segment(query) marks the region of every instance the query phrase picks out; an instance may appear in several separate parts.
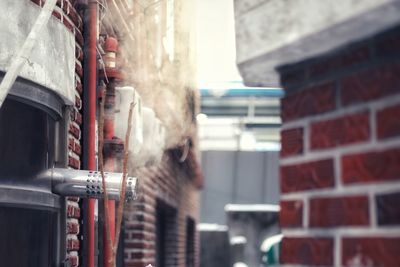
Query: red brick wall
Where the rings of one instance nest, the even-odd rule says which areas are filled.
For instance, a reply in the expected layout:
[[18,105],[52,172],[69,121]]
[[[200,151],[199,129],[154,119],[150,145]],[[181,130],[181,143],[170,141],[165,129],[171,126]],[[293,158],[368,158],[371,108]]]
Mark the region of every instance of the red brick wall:
[[[157,200],[161,201],[176,210],[175,221],[169,222],[173,229],[169,229],[167,236],[168,250],[166,254],[166,261],[168,266],[181,267],[185,267],[186,253],[186,220],[188,216],[192,217],[197,223],[199,214],[198,199],[198,190],[193,183],[189,176],[169,152],[165,152],[160,167],[145,168],[139,171],[137,175],[139,179],[141,193],[139,199],[135,204],[131,204],[126,208],[124,225],[125,237],[124,251],[126,267],[144,267],[148,264],[156,265],[156,204]],[[196,263],[198,267],[198,246],[196,241]],[[195,240],[199,240],[196,231],[196,236]]]
[[278,69],[286,94],[282,101],[282,116],[283,122],[281,159],[280,163],[281,201],[280,223],[285,236],[282,245],[281,260],[284,265],[325,266],[400,266],[400,45],[400,28],[396,28],[366,40],[345,47],[326,55],[293,65],[284,66]]

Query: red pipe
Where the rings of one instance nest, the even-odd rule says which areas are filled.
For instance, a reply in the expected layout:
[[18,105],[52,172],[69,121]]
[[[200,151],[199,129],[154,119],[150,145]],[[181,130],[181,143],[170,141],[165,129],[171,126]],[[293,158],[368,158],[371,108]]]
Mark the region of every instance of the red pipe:
[[[112,142],[115,132],[114,121],[115,115],[115,85],[113,80],[110,80],[105,96],[105,105],[104,128],[104,137],[105,141]],[[114,200],[108,200],[108,219],[109,227],[111,234],[111,238],[112,244],[114,244],[115,236],[115,225],[116,203]],[[105,158],[104,167],[105,171],[109,171],[112,172],[116,170],[116,155],[114,150],[115,146],[107,147],[112,150],[105,153]],[[113,253],[111,249],[108,245],[106,228],[104,227],[103,232],[104,230],[103,241],[104,247],[103,251],[104,255],[103,261],[104,263],[104,267],[112,267],[111,260],[113,256]],[[107,46],[106,49],[107,52]]]
[[[88,149],[87,153],[88,157],[88,170],[97,170],[96,157],[96,116],[96,107],[97,103],[96,99],[97,75],[97,61],[96,57],[97,35],[97,1],[91,0],[89,4],[89,18],[88,55],[88,89],[88,98],[87,102],[88,110]],[[94,267],[95,259],[95,220],[94,216],[95,210],[95,199],[88,199],[87,220],[87,252],[86,267]]]

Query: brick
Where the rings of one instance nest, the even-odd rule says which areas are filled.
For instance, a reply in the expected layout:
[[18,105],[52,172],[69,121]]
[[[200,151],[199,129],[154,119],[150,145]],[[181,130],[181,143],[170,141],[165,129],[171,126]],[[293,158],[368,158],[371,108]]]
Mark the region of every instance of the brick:
[[303,202],[300,200],[292,200],[290,201],[281,201],[280,204],[279,222],[281,227],[302,227],[303,215]]
[[81,83],[77,81],[76,84],[76,91],[80,94],[78,95],[82,95],[83,91],[83,87]]
[[79,224],[75,222],[67,222],[67,233],[70,234],[78,234],[79,232]]
[[75,138],[80,139],[81,132],[80,128],[75,125],[72,123],[70,123],[69,127],[69,131]]
[[343,78],[342,83],[341,100],[343,105],[345,106],[357,103],[361,103],[400,93],[400,63],[394,63],[381,66],[377,66],[371,69],[359,72]]
[[65,15],[64,14],[63,19],[62,21],[66,28],[72,33],[74,33],[74,32],[76,28],[73,22]]
[[386,36],[377,41],[375,45],[375,52],[377,56],[383,57],[392,56],[400,53],[399,46],[400,48],[400,32],[397,28],[397,31]]
[[125,248],[140,249],[153,249],[155,248],[154,244],[142,242],[143,241],[139,241],[135,242],[126,242],[125,244]]
[[362,183],[366,183],[399,180],[400,178],[400,148],[378,151],[363,153],[349,155],[342,157],[342,179],[344,184]]
[[286,122],[297,119],[313,115],[324,113],[335,109],[336,105],[335,96],[335,87],[333,83],[327,83],[321,85],[302,90],[298,92],[291,94],[287,96],[282,99],[282,118],[283,122]]
[[312,266],[324,265],[325,266],[333,266],[333,238],[320,238],[302,237],[298,238],[290,237],[285,237],[282,242],[281,251],[281,255],[280,259],[282,264],[300,264]]
[[75,251],[79,250],[80,246],[80,244],[79,240],[75,239],[68,239],[67,242],[67,250],[70,251]]
[[387,238],[383,237],[373,237],[365,238],[359,237],[361,238],[342,238],[342,265],[350,267],[353,266],[385,266],[389,267],[400,266],[400,237]]
[[75,143],[73,151],[74,152],[78,155],[82,155],[81,154],[82,150],[81,152],[81,147],[79,143]]
[[367,196],[351,196],[349,197],[333,197],[315,198],[310,200],[310,206],[309,217],[310,227],[327,227],[350,226],[362,226],[369,225],[369,204]]
[[309,69],[309,74],[311,77],[320,76],[327,74],[331,72],[337,72],[337,70],[342,70],[342,69],[361,64],[367,61],[371,58],[370,50],[368,46],[363,46],[355,48],[349,49],[339,54],[333,55],[325,59],[321,60],[311,65]]
[[79,61],[76,60],[75,63],[75,69],[76,75],[77,73],[82,80],[83,77],[83,70],[82,66],[81,66]]
[[79,111],[82,107],[82,101],[80,97],[79,96],[75,96],[75,106]]
[[79,257],[75,255],[69,255],[68,257],[70,266],[73,267],[78,267],[79,265]]
[[281,142],[282,146],[281,151],[280,153],[281,157],[285,157],[294,155],[298,155],[303,153],[303,128],[296,128],[294,129],[290,129],[281,131]]
[[334,187],[334,176],[333,159],[326,159],[318,161],[310,162],[294,165],[285,166],[281,167],[281,189],[282,193],[286,193],[314,189]]
[[53,16],[59,20],[61,20],[62,16],[63,15],[59,12],[55,10],[52,12],[52,16]]
[[78,125],[82,125],[83,119],[82,114],[80,112],[76,112],[75,115],[75,121]]
[[76,109],[78,108],[74,108],[70,113],[71,121],[75,122],[79,125],[82,125],[82,116],[78,110]]
[[69,156],[68,159],[68,166],[73,168],[76,169],[80,169],[80,160],[77,159],[73,157]]
[[75,143],[74,138],[70,137],[69,139],[68,137],[68,147],[71,151],[72,150],[74,149],[74,145]]
[[400,137],[400,105],[398,105],[394,106],[388,107],[382,110],[378,111],[377,116],[377,135],[378,139],[382,139],[394,137]]
[[378,225],[400,225],[400,210],[399,206],[400,200],[400,192],[395,192],[397,193],[393,193],[377,195],[375,199],[376,200],[377,214],[377,219]]
[[75,55],[77,60],[81,62],[83,61],[84,54],[82,48],[77,45],[75,47]]
[[311,125],[311,150],[330,148],[342,145],[346,145],[354,143],[357,143],[369,140],[370,135],[369,112],[362,112],[360,113],[352,114],[333,119],[316,122]]
[[67,12],[65,12],[74,24],[75,26],[81,30],[83,25],[81,17],[79,15],[76,10],[72,6],[69,2],[67,2],[68,4],[66,5],[68,9]]
[[82,47],[83,47],[84,43],[84,39],[82,34],[80,30],[76,28],[75,29],[75,39],[78,44]]
[[80,212],[81,214],[80,208],[73,205],[67,205],[67,217],[70,218],[75,218],[79,219],[80,217]]

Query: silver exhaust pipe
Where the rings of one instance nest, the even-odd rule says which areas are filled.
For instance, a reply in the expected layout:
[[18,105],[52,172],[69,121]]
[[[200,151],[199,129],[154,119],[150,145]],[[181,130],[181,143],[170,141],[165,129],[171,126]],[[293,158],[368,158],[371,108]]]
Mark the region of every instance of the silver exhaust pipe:
[[[102,184],[102,177],[100,172],[96,171],[79,170],[56,168],[52,168],[41,174],[39,179],[51,180],[52,184],[52,192],[62,196],[75,196],[83,198],[103,198],[104,190]],[[107,192],[109,199],[118,200],[120,199],[122,183],[122,173],[116,173],[104,172]],[[132,200],[136,198],[137,184],[137,178],[133,177],[127,177],[126,182],[126,195],[125,199],[128,201]]]

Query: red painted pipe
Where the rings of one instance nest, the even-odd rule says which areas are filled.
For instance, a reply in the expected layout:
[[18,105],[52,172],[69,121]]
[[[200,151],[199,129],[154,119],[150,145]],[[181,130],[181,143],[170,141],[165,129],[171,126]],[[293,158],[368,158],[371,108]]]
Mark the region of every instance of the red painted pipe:
[[[97,73],[97,61],[96,57],[97,35],[97,1],[91,0],[88,7],[89,17],[88,55],[88,89],[88,97],[87,101],[88,113],[88,148],[88,170],[96,170],[97,166],[95,152],[96,154],[96,107],[97,103],[96,99]],[[94,267],[95,259],[95,220],[94,216],[95,210],[95,199],[88,199],[87,220],[87,252],[86,267]]]
[[[115,134],[114,120],[115,118],[115,88],[114,82],[115,81],[111,80],[106,92],[105,96],[105,106],[104,139],[108,141],[112,140]],[[115,236],[115,225],[116,203],[114,200],[109,200],[107,204],[108,204],[108,213],[109,217],[107,218],[111,235],[112,244],[114,244]],[[104,256],[103,260],[104,264],[104,267],[112,267],[111,260],[113,256],[113,253],[110,247],[108,247],[107,236],[106,228],[104,226],[103,244],[104,250]],[[105,158],[104,167],[105,171],[114,172],[116,169],[116,155],[114,149],[114,145],[112,151],[106,151],[109,153],[105,153]],[[107,46],[106,51],[107,53]]]

